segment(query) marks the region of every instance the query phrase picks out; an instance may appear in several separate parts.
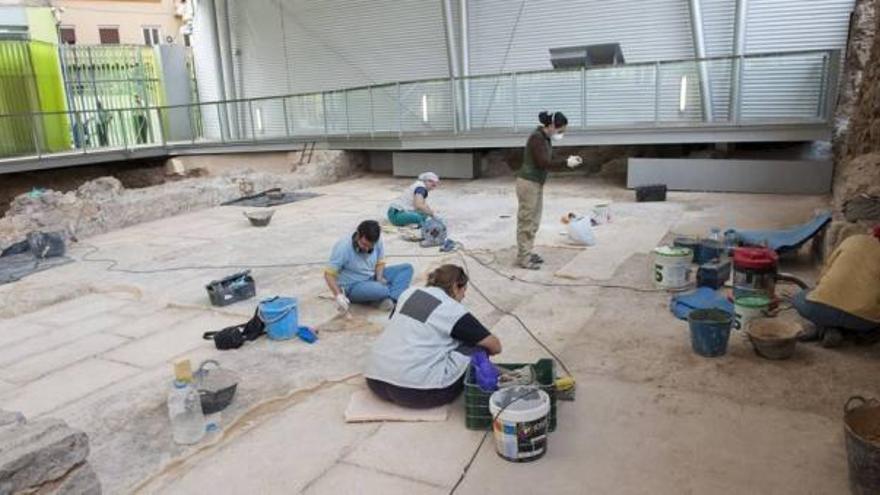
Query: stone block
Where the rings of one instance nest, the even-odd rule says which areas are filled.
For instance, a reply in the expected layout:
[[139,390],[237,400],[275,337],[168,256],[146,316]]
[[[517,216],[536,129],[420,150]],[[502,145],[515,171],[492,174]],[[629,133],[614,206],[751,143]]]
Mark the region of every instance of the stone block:
[[75,466],[81,463],[87,458],[89,451],[88,438],[84,432],[70,428],[63,421],[56,419],[46,419],[26,423],[16,428],[0,430],[0,493],[13,493],[41,485],[47,482],[61,478]]
[[102,492],[101,485],[97,475],[89,463],[83,463],[72,470],[62,479],[47,484],[40,487],[33,495],[100,495]]

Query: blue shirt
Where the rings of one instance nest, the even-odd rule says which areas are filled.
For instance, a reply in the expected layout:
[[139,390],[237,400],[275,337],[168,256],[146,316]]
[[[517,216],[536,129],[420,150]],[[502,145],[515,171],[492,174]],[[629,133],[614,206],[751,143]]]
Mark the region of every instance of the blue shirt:
[[337,276],[337,283],[344,289],[356,283],[375,279],[375,270],[377,265],[384,263],[384,246],[381,239],[376,242],[371,253],[357,251],[351,235],[347,235],[341,239],[334,245],[326,271],[331,274]]

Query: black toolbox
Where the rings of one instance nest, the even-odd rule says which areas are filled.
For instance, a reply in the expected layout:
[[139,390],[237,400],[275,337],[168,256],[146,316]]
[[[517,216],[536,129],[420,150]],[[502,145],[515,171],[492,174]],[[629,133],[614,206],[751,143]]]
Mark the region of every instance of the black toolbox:
[[215,306],[225,306],[233,303],[251,298],[256,295],[255,283],[254,279],[250,276],[250,270],[248,270],[231,275],[219,280],[211,281],[206,287],[211,304]]

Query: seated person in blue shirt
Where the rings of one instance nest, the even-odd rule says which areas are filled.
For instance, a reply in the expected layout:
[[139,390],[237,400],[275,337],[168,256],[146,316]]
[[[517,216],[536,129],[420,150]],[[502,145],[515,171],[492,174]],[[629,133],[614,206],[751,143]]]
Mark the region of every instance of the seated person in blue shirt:
[[393,308],[401,294],[409,287],[413,274],[413,268],[409,263],[385,267],[384,246],[380,238],[381,230],[378,222],[372,220],[362,221],[353,234],[345,236],[337,242],[333,248],[328,266],[325,270],[325,279],[328,286],[333,293],[340,311],[347,312],[351,302],[360,304],[379,303],[380,308],[389,310]]

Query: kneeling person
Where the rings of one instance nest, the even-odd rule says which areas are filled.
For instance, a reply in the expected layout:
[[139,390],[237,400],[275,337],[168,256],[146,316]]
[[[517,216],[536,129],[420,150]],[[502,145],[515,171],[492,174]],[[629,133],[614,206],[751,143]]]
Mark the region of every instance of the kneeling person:
[[880,226],[876,226],[872,235],[854,235],[845,239],[832,253],[819,277],[815,289],[803,291],[793,298],[792,304],[802,317],[811,321],[815,325],[815,330],[801,336],[801,340],[812,340],[821,338],[824,346],[831,347],[838,346],[846,335],[869,341],[876,341],[880,336]]
[[413,274],[413,268],[408,263],[385,267],[384,246],[380,238],[381,230],[378,222],[372,220],[362,221],[353,234],[345,236],[336,243],[332,251],[329,263],[325,271],[325,281],[335,297],[340,310],[347,311],[350,303],[380,303],[383,309],[391,309],[405,290],[409,287]]
[[381,399],[409,408],[431,408],[452,402],[463,391],[465,375],[470,363],[470,355],[478,346],[493,355],[501,352],[501,343],[461,303],[467,289],[468,277],[461,267],[454,265],[444,265],[429,274],[427,288],[410,288],[403,293],[396,309],[385,329],[372,347],[365,375],[368,386]]

